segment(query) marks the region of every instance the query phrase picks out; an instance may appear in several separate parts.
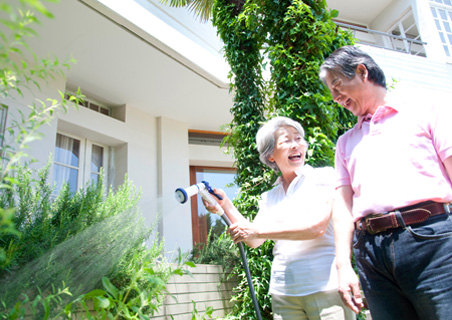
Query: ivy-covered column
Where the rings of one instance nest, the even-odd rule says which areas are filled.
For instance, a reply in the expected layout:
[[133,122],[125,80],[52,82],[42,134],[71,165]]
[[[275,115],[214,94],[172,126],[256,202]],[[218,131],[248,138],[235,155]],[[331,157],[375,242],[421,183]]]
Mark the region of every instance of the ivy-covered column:
[[[243,215],[252,220],[257,212],[257,201],[263,191],[268,190],[272,173],[260,163],[255,141],[256,134],[265,117],[265,104],[263,92],[264,82],[262,78],[262,58],[261,51],[265,37],[265,32],[259,28],[251,27],[249,18],[254,16],[242,13],[250,10],[249,4],[242,1],[217,0],[213,12],[213,23],[216,27],[225,45],[224,49],[226,58],[231,68],[231,92],[234,92],[234,104],[231,110],[233,117],[229,130],[231,134],[228,140],[229,146],[233,148],[237,171],[236,182],[241,189],[240,198],[235,200],[236,206]],[[257,249],[251,249],[245,246],[245,249],[256,294],[261,310],[262,318],[271,319],[271,309],[268,297],[268,282],[270,278],[271,257],[272,243],[267,243]],[[236,288],[234,314],[238,319],[251,319],[256,318],[248,287],[246,277],[242,266],[238,266],[239,286]]]
[[[338,47],[351,43],[351,37],[341,32],[331,20],[335,14],[328,11],[324,0],[301,1],[297,0],[215,0],[213,11],[213,23],[224,43],[225,56],[231,68],[231,89],[234,93],[234,104],[231,110],[233,118],[229,128],[231,134],[228,140],[229,146],[233,148],[237,170],[236,183],[241,187],[241,195],[235,199],[235,204],[241,213],[252,220],[257,212],[260,195],[271,188],[271,184],[275,179],[275,174],[260,163],[255,143],[255,136],[262,122],[274,114],[284,115],[299,121],[305,129],[310,146],[309,161],[312,166],[332,165],[334,156],[334,145],[339,130],[350,123],[350,119],[330,102],[331,98],[327,90],[318,79],[319,68],[325,57]],[[257,249],[246,248],[251,275],[263,318],[272,319],[270,298],[268,294],[272,256],[273,241],[267,241]],[[237,319],[255,319],[254,308],[250,296],[244,271],[238,266],[240,283],[236,289],[234,315]],[[262,77],[262,71],[265,52],[269,59],[271,66],[271,80],[267,84]]]
[[334,147],[341,122],[337,120],[342,114],[332,102],[328,90],[319,80],[318,75],[320,66],[326,57],[336,49],[352,43],[350,35],[337,28],[332,19],[338,13],[327,10],[326,0],[318,0],[305,1],[297,0],[279,0],[277,1],[267,1],[263,8],[268,28],[268,55],[272,68],[272,81],[275,88],[275,92],[270,102],[276,113],[299,121],[305,129],[309,145],[308,162],[314,166],[333,165],[334,153]]

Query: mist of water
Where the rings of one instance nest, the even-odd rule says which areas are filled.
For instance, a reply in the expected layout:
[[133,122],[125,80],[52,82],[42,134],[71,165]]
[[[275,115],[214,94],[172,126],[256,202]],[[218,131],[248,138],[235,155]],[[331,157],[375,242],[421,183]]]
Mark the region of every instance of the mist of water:
[[149,229],[143,222],[141,212],[137,209],[132,209],[124,212],[93,225],[63,242],[42,256],[26,265],[6,278],[0,280],[0,300],[4,301],[9,309],[20,297],[21,293],[25,293],[32,301],[38,293],[37,288],[44,294],[53,292],[52,287],[57,288],[68,287],[73,298],[99,287],[100,279],[109,273],[115,265],[119,262],[126,252],[147,236]]

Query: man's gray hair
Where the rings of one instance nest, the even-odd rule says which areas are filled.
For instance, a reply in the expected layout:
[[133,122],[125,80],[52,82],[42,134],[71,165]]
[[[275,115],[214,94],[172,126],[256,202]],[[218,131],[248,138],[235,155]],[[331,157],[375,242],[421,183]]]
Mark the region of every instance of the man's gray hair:
[[357,66],[360,64],[364,64],[368,71],[368,79],[376,85],[386,88],[386,79],[383,71],[373,59],[366,53],[357,47],[351,46],[345,46],[336,50],[328,57],[325,60],[321,66],[319,76],[321,81],[326,85],[326,75],[328,71],[333,71],[338,72],[351,80],[355,75]]
[[260,159],[262,163],[263,163],[277,172],[280,171],[278,167],[275,162],[268,161],[268,158],[273,154],[275,147],[276,143],[275,136],[276,131],[282,127],[287,126],[295,128],[304,139],[305,132],[303,128],[298,122],[286,117],[278,116],[266,122],[258,131],[256,137],[256,141]]

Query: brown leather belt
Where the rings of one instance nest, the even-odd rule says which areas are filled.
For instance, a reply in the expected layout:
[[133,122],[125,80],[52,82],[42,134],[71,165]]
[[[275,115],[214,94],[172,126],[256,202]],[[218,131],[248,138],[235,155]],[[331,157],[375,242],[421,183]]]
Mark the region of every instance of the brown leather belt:
[[396,211],[400,212],[405,225],[409,225],[423,222],[432,216],[442,214],[450,211],[448,203],[440,203],[429,201],[410,206],[404,207],[387,213],[371,214],[355,222],[355,228],[359,230],[364,230],[371,234],[374,234],[382,232],[392,228],[402,227],[396,216]]

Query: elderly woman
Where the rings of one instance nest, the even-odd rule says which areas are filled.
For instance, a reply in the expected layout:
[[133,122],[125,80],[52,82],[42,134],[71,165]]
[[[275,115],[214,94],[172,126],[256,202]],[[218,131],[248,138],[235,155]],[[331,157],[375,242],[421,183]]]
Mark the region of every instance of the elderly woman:
[[[235,243],[242,241],[249,246],[255,248],[261,245],[265,240],[270,239],[275,241],[273,252],[274,256],[271,273],[270,290],[274,319],[355,319],[354,313],[345,307],[337,291],[337,273],[335,265],[335,251],[333,230],[331,220],[334,186],[334,170],[330,168],[321,168],[315,169],[304,163],[308,145],[304,139],[304,131],[300,124],[286,117],[275,117],[261,127],[257,134],[257,147],[262,162],[281,174],[273,188],[262,195],[257,216],[251,224],[234,206],[223,190],[214,190],[224,198],[219,203],[231,221],[231,225],[228,231]],[[209,212],[214,212],[214,207],[204,203]]]

